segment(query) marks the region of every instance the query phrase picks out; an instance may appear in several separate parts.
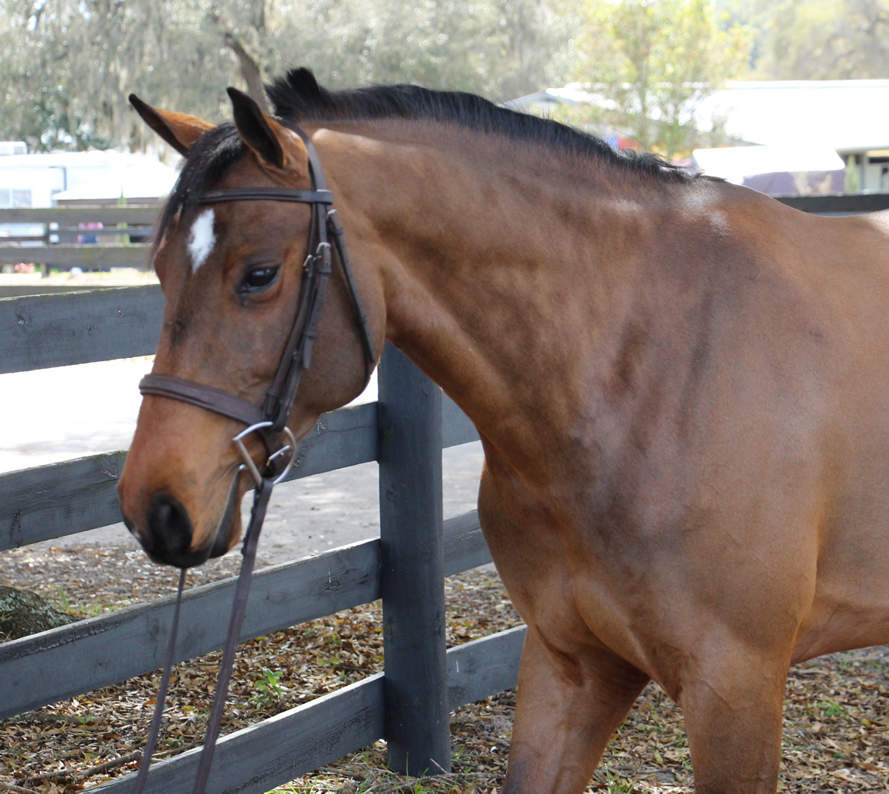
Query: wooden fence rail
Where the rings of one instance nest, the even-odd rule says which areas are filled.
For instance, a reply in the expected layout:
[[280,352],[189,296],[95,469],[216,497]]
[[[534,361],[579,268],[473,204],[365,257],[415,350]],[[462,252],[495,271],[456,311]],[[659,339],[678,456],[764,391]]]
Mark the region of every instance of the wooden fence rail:
[[[328,413],[301,445],[291,479],[375,460],[380,461],[381,537],[258,572],[254,582],[242,636],[243,640],[379,598],[384,602],[385,671],[221,739],[208,789],[223,792],[263,792],[384,737],[390,742],[392,766],[415,770],[448,765],[448,711],[515,684],[523,627],[444,651],[441,578],[490,561],[474,511],[442,522],[440,448],[477,439],[473,426],[457,407],[391,347],[381,363],[378,403]],[[173,606],[167,598],[0,645],[0,717],[6,717],[158,668]],[[0,299],[0,330],[6,342],[0,355],[0,374],[152,353],[158,336],[162,299],[156,286]],[[0,475],[0,551],[119,521],[116,486],[126,454],[121,450]],[[187,594],[176,658],[184,661],[221,646],[234,582],[230,579],[194,589]],[[153,792],[189,792],[197,765],[196,749],[153,766],[147,789]],[[831,214],[889,207],[889,196],[848,198],[822,197],[786,200],[806,210]],[[95,244],[66,251],[66,263],[99,261]],[[95,788],[104,792],[131,792],[134,775]],[[30,221],[34,211],[1,210],[0,223]],[[74,224],[96,216],[80,208],[65,208],[63,221]],[[114,222],[144,222],[148,216],[115,207]],[[0,247],[0,263],[10,253]]]
[[[134,206],[67,206],[47,208],[24,208],[0,209],[0,226],[13,231],[12,235],[0,236],[0,266],[24,262],[44,265],[44,275],[53,267],[66,270],[76,266],[86,269],[104,269],[112,267],[127,267],[146,268],[148,264],[148,242],[159,210],[158,205],[138,205]],[[85,237],[91,238],[94,242],[84,242]]]
[[828,216],[839,216],[878,211],[889,209],[889,193],[868,193],[867,194],[823,195],[777,197],[779,201],[792,207],[809,213]]
[[[394,349],[387,350],[380,368],[380,402],[328,413],[302,443],[290,479],[381,458],[382,536],[314,557],[257,572],[242,635],[243,640],[383,597],[386,672],[225,738],[217,754],[212,791],[264,791],[385,736],[394,749],[393,766],[416,770],[448,765],[448,711],[510,686],[515,682],[522,629],[445,652],[443,624],[430,630],[429,617],[416,612],[443,594],[443,577],[490,561],[475,512],[441,521],[440,448],[477,439],[474,427],[458,408]],[[172,606],[166,598],[0,645],[0,717],[6,717],[157,669],[166,639]],[[147,354],[155,348],[162,303],[157,286],[0,299],[0,325],[11,341],[0,358],[0,373]],[[126,452],[112,452],[0,475],[0,551],[119,521],[116,486]],[[226,612],[234,589],[234,579],[193,589],[187,594],[177,658],[183,661],[222,646],[225,624],[217,617]],[[151,791],[189,791],[196,762],[194,752],[158,764],[149,777]],[[128,791],[132,777],[101,786],[101,790]],[[432,414],[415,411],[416,403],[433,400]],[[425,487],[417,488],[416,475],[426,459]],[[415,459],[406,458],[405,448],[414,449]]]
[[101,206],[95,205],[73,206],[59,206],[47,208],[0,208],[0,224],[56,224],[65,228],[75,228],[80,224],[99,222],[107,226],[117,226],[122,224],[127,226],[150,227],[154,224],[160,208],[158,204],[143,204],[124,206]]

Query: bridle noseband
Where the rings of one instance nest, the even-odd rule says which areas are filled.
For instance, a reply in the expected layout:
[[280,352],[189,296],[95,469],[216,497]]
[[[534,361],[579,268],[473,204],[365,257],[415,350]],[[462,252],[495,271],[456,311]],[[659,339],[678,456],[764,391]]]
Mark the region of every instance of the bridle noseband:
[[[298,307],[278,368],[261,406],[220,389],[167,374],[147,374],[138,385],[142,394],[174,399],[220,414],[247,426],[232,439],[244,462],[239,471],[248,470],[255,483],[253,507],[243,546],[243,558],[213,703],[200,759],[194,792],[203,792],[206,788],[244,614],[259,534],[273,486],[286,476],[295,458],[296,442],[286,423],[296,398],[303,373],[309,368],[333,261],[332,249],[336,250],[346,290],[352,304],[364,354],[366,380],[370,379],[375,363],[373,341],[345,247],[342,226],[338,223],[316,150],[302,129],[287,125],[302,138],[308,152],[311,190],[256,187],[209,191],[198,199],[199,204],[244,201],[279,201],[309,204],[311,209],[307,256],[303,266]],[[159,736],[161,720],[174,654],[185,572],[180,573],[176,606],[157,702],[135,786],[138,793],[145,788],[151,758]],[[254,432],[262,437],[268,456],[262,470],[255,464],[243,441]],[[287,441],[282,445],[273,443],[282,433]]]
[[269,454],[264,470],[273,472],[278,480],[287,474],[280,469],[283,447],[273,451],[272,436],[285,433],[291,453],[286,469],[291,465],[296,446],[285,424],[295,401],[302,375],[309,367],[333,263],[332,248],[336,250],[346,290],[353,308],[363,349],[366,379],[370,378],[375,362],[374,347],[365,312],[354,280],[341,226],[332,207],[333,197],[327,186],[317,152],[306,134],[298,127],[290,126],[303,140],[307,150],[312,188],[308,190],[260,187],[223,189],[205,192],[196,202],[201,205],[244,201],[275,201],[308,204],[311,208],[307,253],[303,268],[297,311],[276,372],[262,405],[258,406],[226,391],[168,374],[153,373],[145,376],[139,384],[141,394],[167,397],[197,406],[243,423],[247,428],[234,441],[257,485],[257,467],[245,450],[242,439],[253,432],[260,432]]

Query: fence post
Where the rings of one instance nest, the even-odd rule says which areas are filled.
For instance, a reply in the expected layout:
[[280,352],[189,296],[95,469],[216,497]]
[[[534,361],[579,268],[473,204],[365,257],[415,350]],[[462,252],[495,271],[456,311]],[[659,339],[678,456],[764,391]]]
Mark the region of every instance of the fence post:
[[389,767],[395,771],[416,776],[450,771],[449,723],[447,688],[442,527],[441,432],[441,390],[395,348],[387,344],[380,366],[379,381],[380,440],[379,471],[384,649],[385,737],[388,743]]

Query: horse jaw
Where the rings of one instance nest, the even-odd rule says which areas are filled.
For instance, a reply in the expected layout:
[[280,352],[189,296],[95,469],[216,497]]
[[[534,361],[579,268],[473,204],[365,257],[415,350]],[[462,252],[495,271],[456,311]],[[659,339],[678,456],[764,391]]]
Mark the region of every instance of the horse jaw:
[[239,486],[241,469],[239,469],[233,477],[224,509],[216,528],[214,539],[209,552],[209,558],[214,558],[222,556],[234,547],[241,535],[240,498],[241,494]]

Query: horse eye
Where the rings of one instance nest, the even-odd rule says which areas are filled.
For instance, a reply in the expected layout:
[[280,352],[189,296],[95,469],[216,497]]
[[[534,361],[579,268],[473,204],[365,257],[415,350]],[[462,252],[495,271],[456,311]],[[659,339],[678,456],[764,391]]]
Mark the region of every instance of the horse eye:
[[263,266],[252,268],[246,273],[238,287],[238,293],[248,293],[262,290],[270,286],[277,278],[279,271],[279,266]]

